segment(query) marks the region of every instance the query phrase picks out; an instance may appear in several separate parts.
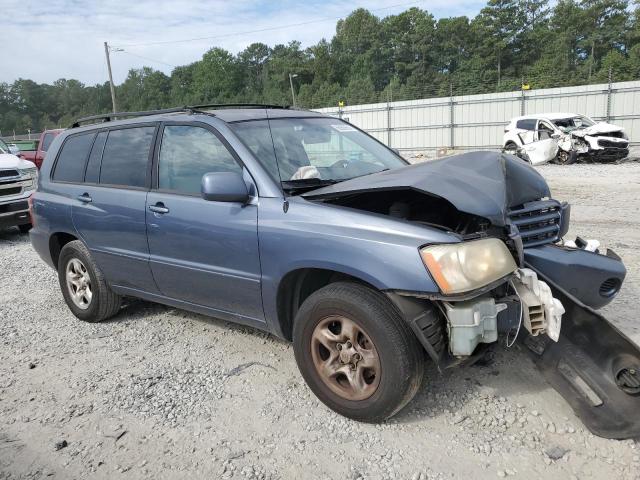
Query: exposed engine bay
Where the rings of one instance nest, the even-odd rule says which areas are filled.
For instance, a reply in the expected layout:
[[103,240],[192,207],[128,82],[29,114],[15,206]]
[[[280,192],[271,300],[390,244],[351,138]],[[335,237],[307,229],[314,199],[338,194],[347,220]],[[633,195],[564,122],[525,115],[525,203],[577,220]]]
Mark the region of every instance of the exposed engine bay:
[[[594,311],[612,301],[620,289],[626,274],[625,266],[617,255],[594,240],[564,241],[570,218],[570,205],[552,199],[546,182],[534,169],[513,156],[488,152],[475,152],[349,180],[303,194],[309,199],[366,211],[456,233],[462,242],[473,242],[483,238],[501,239],[513,255],[513,267],[498,285],[458,299],[455,295],[423,296],[435,304],[446,322],[447,352],[440,355],[422,326],[419,311],[410,325],[434,361],[444,368],[475,355],[481,344],[494,343],[501,332],[507,336],[507,346],[521,341],[532,351],[536,362],[549,381],[567,400],[593,433],[612,438],[640,435],[640,419],[636,419],[640,406],[640,349]],[[627,415],[631,408],[637,408],[635,418]]]

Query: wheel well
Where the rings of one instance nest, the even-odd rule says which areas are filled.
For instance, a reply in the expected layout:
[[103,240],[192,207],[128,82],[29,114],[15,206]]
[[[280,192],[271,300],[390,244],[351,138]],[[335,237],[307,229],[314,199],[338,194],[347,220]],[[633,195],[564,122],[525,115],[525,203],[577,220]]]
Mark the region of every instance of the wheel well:
[[77,239],[76,237],[70,234],[64,232],[60,232],[52,235],[49,240],[49,248],[52,261],[55,268],[57,269],[58,262],[60,253],[63,247],[68,243]]
[[299,269],[288,273],[282,280],[279,286],[277,296],[277,310],[281,330],[285,338],[289,340],[292,340],[293,322],[298,310],[302,304],[312,293],[329,284],[340,281],[350,281],[362,284],[374,289],[376,288],[361,279],[344,273],[331,270],[321,269],[309,268],[307,269]]

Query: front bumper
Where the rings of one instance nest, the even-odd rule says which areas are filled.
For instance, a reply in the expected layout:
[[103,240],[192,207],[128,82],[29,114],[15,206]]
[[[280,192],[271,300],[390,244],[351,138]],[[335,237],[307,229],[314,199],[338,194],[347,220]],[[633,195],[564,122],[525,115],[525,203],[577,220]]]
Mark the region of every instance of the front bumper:
[[598,161],[607,162],[612,162],[620,160],[625,158],[629,156],[629,148],[603,148],[605,149],[589,150],[587,155],[591,157],[591,159]]
[[33,192],[29,192],[29,195],[15,200],[0,202],[0,228],[5,228],[22,225],[30,223],[30,219],[28,201],[29,196]]
[[553,295],[561,301],[566,310],[562,320],[562,329],[558,343],[541,338],[528,337],[526,343],[532,351],[537,365],[547,380],[565,399],[571,406],[576,414],[593,434],[607,438],[622,439],[640,437],[640,348],[603,317],[580,301],[549,278],[538,272],[552,288]]

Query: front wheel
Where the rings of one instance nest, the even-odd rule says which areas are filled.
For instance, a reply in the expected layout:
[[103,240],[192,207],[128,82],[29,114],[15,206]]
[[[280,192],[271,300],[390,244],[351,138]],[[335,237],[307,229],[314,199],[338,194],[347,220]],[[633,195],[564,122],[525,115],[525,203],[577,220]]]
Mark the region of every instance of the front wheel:
[[390,301],[380,293],[360,284],[345,282],[337,282],[322,288],[308,297],[300,308],[294,323],[293,342],[296,361],[303,377],[316,396],[331,409],[344,416],[360,421],[377,422],[391,417],[406,405],[414,396],[421,384],[424,368],[424,355],[421,346]]
[[577,159],[577,155],[576,152],[568,152],[561,150],[559,150],[557,155],[555,159],[555,163],[562,165],[567,165],[575,163]]

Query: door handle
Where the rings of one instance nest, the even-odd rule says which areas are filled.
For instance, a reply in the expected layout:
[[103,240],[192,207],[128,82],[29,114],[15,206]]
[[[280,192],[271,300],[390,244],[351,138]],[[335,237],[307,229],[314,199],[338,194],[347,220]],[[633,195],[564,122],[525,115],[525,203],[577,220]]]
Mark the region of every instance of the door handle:
[[164,214],[169,213],[170,210],[166,207],[164,205],[162,202],[159,202],[154,205],[151,205],[148,207],[150,211],[155,212],[153,213]]
[[84,203],[88,203],[92,202],[92,200],[91,196],[87,193],[86,192],[82,194],[77,196],[77,199],[82,202]]

